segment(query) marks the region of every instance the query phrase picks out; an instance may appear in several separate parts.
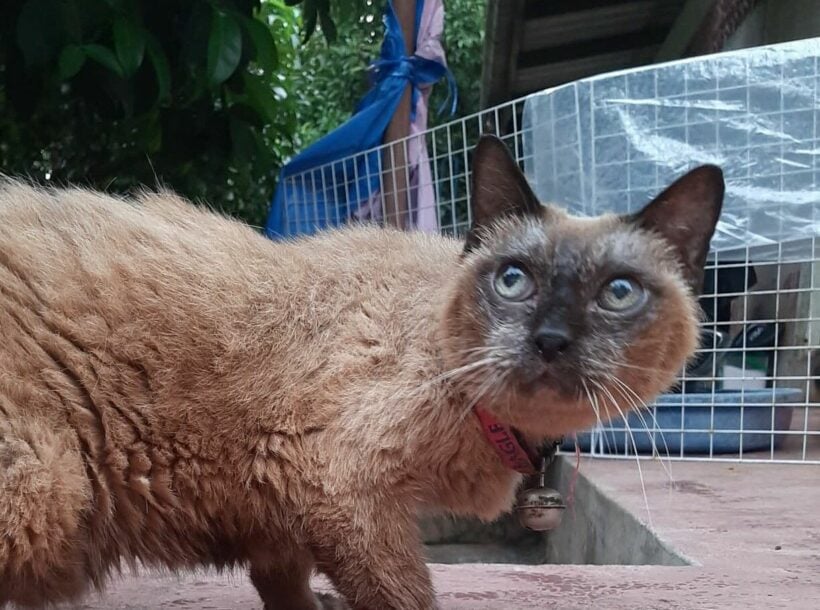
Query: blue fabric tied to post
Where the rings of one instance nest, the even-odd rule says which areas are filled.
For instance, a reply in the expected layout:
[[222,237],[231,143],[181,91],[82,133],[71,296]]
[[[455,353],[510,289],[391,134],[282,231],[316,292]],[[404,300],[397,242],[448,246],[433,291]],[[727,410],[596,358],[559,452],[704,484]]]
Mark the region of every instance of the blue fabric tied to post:
[[[329,227],[344,224],[362,203],[366,202],[379,189],[382,167],[381,152],[374,149],[379,146],[409,82],[412,87],[412,113],[415,109],[421,86],[430,85],[446,77],[449,85],[453,111],[456,103],[454,82],[447,65],[416,55],[406,57],[402,30],[390,1],[384,19],[386,31],[379,58],[371,67],[374,85],[359,104],[354,114],[348,121],[301,152],[282,168],[265,229],[265,234],[273,239],[311,233]],[[417,0],[415,27],[417,33],[425,0]]]

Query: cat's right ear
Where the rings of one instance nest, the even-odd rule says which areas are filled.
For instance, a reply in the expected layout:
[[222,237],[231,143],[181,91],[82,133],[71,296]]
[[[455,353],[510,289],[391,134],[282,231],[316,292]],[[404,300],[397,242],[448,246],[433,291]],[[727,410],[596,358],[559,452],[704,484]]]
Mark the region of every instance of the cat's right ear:
[[466,236],[465,253],[472,251],[481,243],[483,233],[490,224],[505,216],[539,215],[542,209],[541,204],[503,141],[495,136],[485,135],[480,138],[473,155],[472,170],[472,195],[470,203],[472,215],[472,224]]

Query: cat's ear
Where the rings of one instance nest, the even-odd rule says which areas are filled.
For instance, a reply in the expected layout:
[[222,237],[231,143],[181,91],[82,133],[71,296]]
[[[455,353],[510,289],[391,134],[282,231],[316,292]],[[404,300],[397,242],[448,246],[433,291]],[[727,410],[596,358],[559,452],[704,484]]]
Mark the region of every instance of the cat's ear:
[[725,188],[722,170],[714,165],[705,165],[696,168],[678,179],[661,193],[640,212],[630,217],[631,221],[662,236],[677,252],[682,268],[694,294],[699,294],[702,288],[704,268],[710,245],[722,207]]
[[470,203],[472,215],[472,224],[466,237],[465,252],[473,250],[480,244],[483,230],[501,217],[515,215],[519,216],[539,214],[542,208],[537,198],[507,147],[498,137],[485,135],[480,138],[473,155],[472,170],[472,195]]

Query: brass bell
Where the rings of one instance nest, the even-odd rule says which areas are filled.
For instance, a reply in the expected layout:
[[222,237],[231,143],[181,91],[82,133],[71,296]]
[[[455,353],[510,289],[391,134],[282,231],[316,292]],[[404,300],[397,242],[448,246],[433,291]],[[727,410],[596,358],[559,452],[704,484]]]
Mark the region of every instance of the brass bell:
[[518,494],[515,511],[522,526],[534,531],[551,531],[560,525],[566,507],[560,492],[545,485],[547,460],[542,458],[541,466],[538,476],[538,486],[526,489]]

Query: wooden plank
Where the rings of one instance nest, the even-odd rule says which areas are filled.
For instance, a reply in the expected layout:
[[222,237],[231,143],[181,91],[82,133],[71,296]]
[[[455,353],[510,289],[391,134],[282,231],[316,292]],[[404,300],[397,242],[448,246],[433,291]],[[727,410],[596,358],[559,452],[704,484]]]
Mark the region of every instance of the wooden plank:
[[625,3],[614,3],[609,6],[554,15],[525,21],[520,49],[525,52],[567,44],[637,32],[647,28],[667,25],[674,21],[683,4],[683,0],[639,0]]
[[552,63],[524,69],[519,69],[513,88],[515,95],[522,95],[569,82],[574,80],[607,72],[651,63],[660,45],[652,45],[644,47],[611,53],[595,55],[574,60]]
[[706,16],[713,6],[714,0],[688,0],[673,25],[666,39],[661,46],[655,58],[656,63],[674,60],[683,57],[687,47]]
[[511,85],[514,78],[523,24],[524,0],[488,0],[481,82],[480,107],[484,109],[511,99]]

